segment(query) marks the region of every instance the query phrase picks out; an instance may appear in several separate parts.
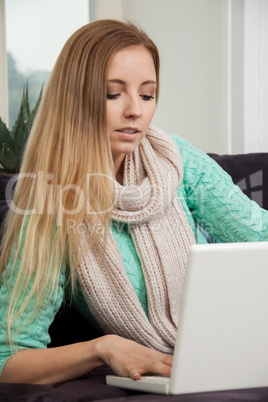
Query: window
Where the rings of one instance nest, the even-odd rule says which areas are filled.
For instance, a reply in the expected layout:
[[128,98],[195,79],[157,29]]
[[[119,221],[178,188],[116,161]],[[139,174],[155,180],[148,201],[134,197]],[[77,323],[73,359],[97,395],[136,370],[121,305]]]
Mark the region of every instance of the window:
[[27,81],[28,83],[30,102],[32,106],[35,102],[42,86],[46,83],[60,51],[69,36],[76,30],[90,21],[90,0],[9,0],[5,2],[6,20],[6,40],[8,63],[8,82],[9,104],[9,128],[13,126],[19,110],[23,89]]

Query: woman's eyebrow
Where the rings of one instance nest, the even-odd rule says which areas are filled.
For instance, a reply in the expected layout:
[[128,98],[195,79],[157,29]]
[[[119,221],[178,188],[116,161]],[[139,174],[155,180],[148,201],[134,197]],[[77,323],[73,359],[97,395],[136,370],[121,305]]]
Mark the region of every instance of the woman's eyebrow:
[[121,85],[125,85],[125,82],[123,80],[117,79],[111,79],[107,81],[109,82],[107,83],[116,83]]
[[[108,83],[116,83],[122,85],[126,85],[126,82],[120,79],[110,79],[109,78]],[[156,81],[152,80],[148,80],[144,81],[141,85],[141,86],[150,84],[157,85]]]
[[157,85],[156,81],[152,80],[148,80],[144,82],[143,82],[141,86],[150,84]]

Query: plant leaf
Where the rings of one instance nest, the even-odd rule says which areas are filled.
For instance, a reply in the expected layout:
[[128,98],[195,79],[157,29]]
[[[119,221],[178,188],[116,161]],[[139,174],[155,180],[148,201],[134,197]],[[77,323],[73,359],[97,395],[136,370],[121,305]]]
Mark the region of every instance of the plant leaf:
[[15,138],[20,130],[22,125],[25,120],[23,114],[23,101],[22,99],[18,115],[14,125],[11,134],[13,139],[14,138]]
[[28,94],[28,87],[26,87],[26,92],[23,97],[22,104],[20,112],[20,116],[18,118],[18,125],[14,131],[14,149],[21,159],[29,135],[32,127],[33,123],[35,117],[42,97],[43,87],[42,85],[36,104],[31,112],[30,110]]
[[11,136],[10,132],[0,117],[0,148],[8,148],[14,150],[14,146],[12,137]]
[[37,101],[33,109],[32,110],[31,115],[33,119],[32,121],[32,123],[35,117],[41,101],[43,93],[43,85],[42,85]]
[[26,81],[26,85],[25,88],[23,92],[22,102],[23,116],[25,121],[27,121],[30,114],[30,106],[28,92],[28,84]]
[[14,173],[17,172],[17,171],[20,161],[14,152],[10,150],[4,149],[2,149],[0,153],[0,162],[6,172],[10,173]]
[[39,96],[35,105],[31,112],[28,91],[28,85],[27,81],[24,90],[18,115],[15,123],[11,132],[8,129],[0,118],[0,163],[5,171],[13,173],[16,172],[20,166],[23,153],[30,132],[42,97],[43,89],[43,84],[40,91]]

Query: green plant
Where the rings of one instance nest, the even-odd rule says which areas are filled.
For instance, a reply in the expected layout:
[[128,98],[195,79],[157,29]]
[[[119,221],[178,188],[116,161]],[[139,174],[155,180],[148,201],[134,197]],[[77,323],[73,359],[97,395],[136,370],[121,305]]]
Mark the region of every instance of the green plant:
[[30,108],[28,92],[28,85],[24,88],[19,113],[11,132],[7,127],[0,117],[0,165],[0,172],[11,173],[17,173],[19,170],[24,149],[30,132],[42,97],[43,87],[42,87],[37,101],[32,111]]

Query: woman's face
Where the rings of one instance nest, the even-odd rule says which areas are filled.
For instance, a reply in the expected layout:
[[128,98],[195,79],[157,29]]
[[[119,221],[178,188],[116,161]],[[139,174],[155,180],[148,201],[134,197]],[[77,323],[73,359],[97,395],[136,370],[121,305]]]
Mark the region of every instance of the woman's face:
[[107,85],[107,124],[113,158],[116,172],[117,172],[124,158],[125,154],[132,152],[145,136],[154,114],[156,106],[156,72],[151,54],[144,46],[134,46],[118,51],[113,57],[108,68]]

